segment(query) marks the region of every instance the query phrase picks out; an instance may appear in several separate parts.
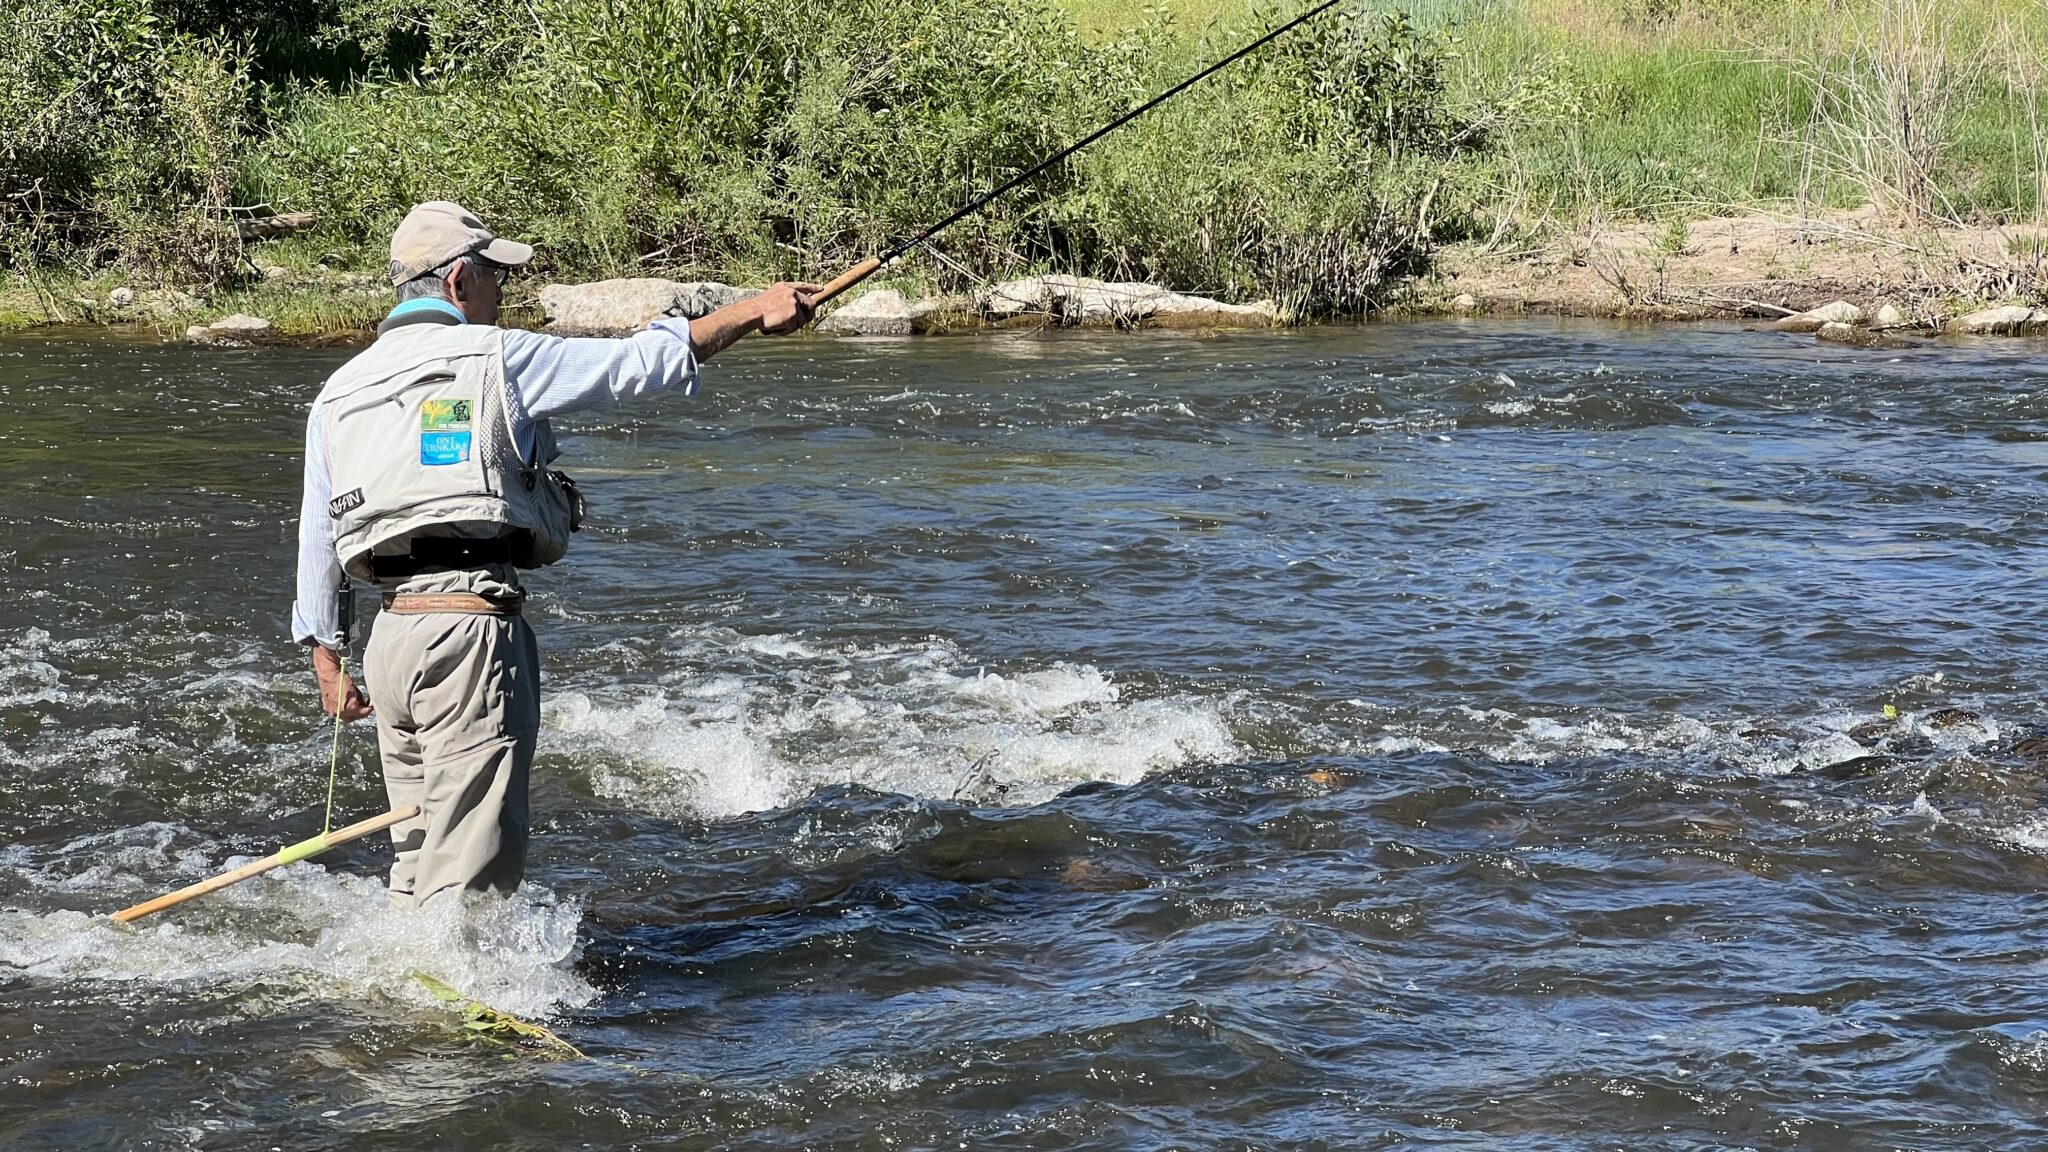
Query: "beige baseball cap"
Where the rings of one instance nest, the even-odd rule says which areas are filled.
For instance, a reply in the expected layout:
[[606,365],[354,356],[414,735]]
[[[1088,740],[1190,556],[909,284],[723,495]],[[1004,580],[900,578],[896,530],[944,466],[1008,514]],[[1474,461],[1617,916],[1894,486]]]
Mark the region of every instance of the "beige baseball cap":
[[535,250],[527,244],[499,238],[474,215],[458,204],[446,200],[421,203],[412,208],[395,231],[391,243],[391,281],[395,285],[404,283],[462,256],[473,254],[498,265],[517,267],[531,260]]

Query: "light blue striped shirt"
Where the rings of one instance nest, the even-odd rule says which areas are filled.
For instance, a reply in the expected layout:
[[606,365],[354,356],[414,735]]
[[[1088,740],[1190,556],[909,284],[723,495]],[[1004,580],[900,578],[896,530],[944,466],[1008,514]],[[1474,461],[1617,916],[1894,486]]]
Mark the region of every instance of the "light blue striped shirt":
[[[686,318],[661,319],[624,339],[565,338],[513,329],[503,331],[504,373],[515,437],[522,453],[532,455],[534,421],[672,391],[692,395],[698,386],[698,367]],[[333,548],[326,446],[318,420],[309,414],[305,448],[304,489],[300,517],[296,599],[292,611],[292,634],[301,644],[316,641],[333,649],[340,646],[337,596],[342,573]],[[453,305],[437,300],[414,300],[401,305],[393,314],[432,308],[462,315]]]

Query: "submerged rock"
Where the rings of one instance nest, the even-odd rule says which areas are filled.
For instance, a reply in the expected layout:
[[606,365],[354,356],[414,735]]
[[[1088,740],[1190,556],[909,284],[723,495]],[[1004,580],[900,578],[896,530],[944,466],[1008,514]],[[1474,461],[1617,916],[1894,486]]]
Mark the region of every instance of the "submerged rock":
[[895,289],[877,289],[837,307],[817,323],[817,331],[837,335],[893,335],[934,333],[982,327],[982,319],[975,300],[966,296],[940,296],[907,300]]
[[1978,714],[1970,710],[1954,707],[1946,707],[1938,710],[1928,715],[1925,721],[1928,727],[1937,730],[1943,730],[1965,724],[1976,724],[1981,718]]
[[1871,753],[1834,762],[1819,769],[1819,774],[1831,780],[1844,781],[1868,778],[1878,775],[1888,766],[1896,762],[1896,757],[1881,753]]
[[2048,312],[2022,306],[2014,305],[1986,309],[1957,318],[1947,325],[1947,331],[1966,334],[2020,334],[2048,327]]
[[1863,321],[1863,311],[1851,302],[1838,300],[1814,309],[1781,319],[1772,325],[1775,330],[1793,332],[1816,332],[1828,324],[1858,325]]
[[2012,755],[2037,766],[2048,767],[2048,732],[2034,732],[2014,742],[2011,748]]
[[1841,323],[1830,322],[1817,329],[1816,336],[1819,340],[1863,348],[1891,350],[1909,348],[1916,346],[1914,341]]
[[1281,323],[1277,309],[1269,300],[1242,306],[1178,293],[1153,285],[1133,282],[1108,282],[1082,277],[1052,275],[1007,282],[987,288],[977,297],[981,312],[998,321],[1037,317],[1061,325],[1133,327],[1144,325],[1171,327],[1268,327]]
[[614,335],[635,332],[658,318],[679,316],[694,319],[757,294],[755,290],[739,288],[715,282],[678,282],[661,278],[626,278],[579,284],[556,284],[543,287],[538,299],[547,317],[547,330],[560,334]]

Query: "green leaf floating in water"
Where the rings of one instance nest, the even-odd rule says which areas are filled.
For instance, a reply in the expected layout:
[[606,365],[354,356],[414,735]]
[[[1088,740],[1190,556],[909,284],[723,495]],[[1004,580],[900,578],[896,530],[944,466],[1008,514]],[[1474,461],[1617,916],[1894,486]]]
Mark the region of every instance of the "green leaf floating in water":
[[462,994],[451,986],[428,974],[414,971],[413,977],[437,999],[460,1008],[464,1015],[464,1029],[504,1043],[524,1042],[540,1048],[543,1053],[555,1058],[586,1058],[583,1052],[546,1027],[530,1023]]

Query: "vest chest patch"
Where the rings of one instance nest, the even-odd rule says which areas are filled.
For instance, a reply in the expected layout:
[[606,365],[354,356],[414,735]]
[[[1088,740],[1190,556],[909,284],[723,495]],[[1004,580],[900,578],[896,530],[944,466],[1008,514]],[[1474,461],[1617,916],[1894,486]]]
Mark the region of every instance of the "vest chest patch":
[[423,402],[421,408],[420,463],[426,467],[457,465],[470,461],[472,448],[472,403],[468,400],[429,399]]

